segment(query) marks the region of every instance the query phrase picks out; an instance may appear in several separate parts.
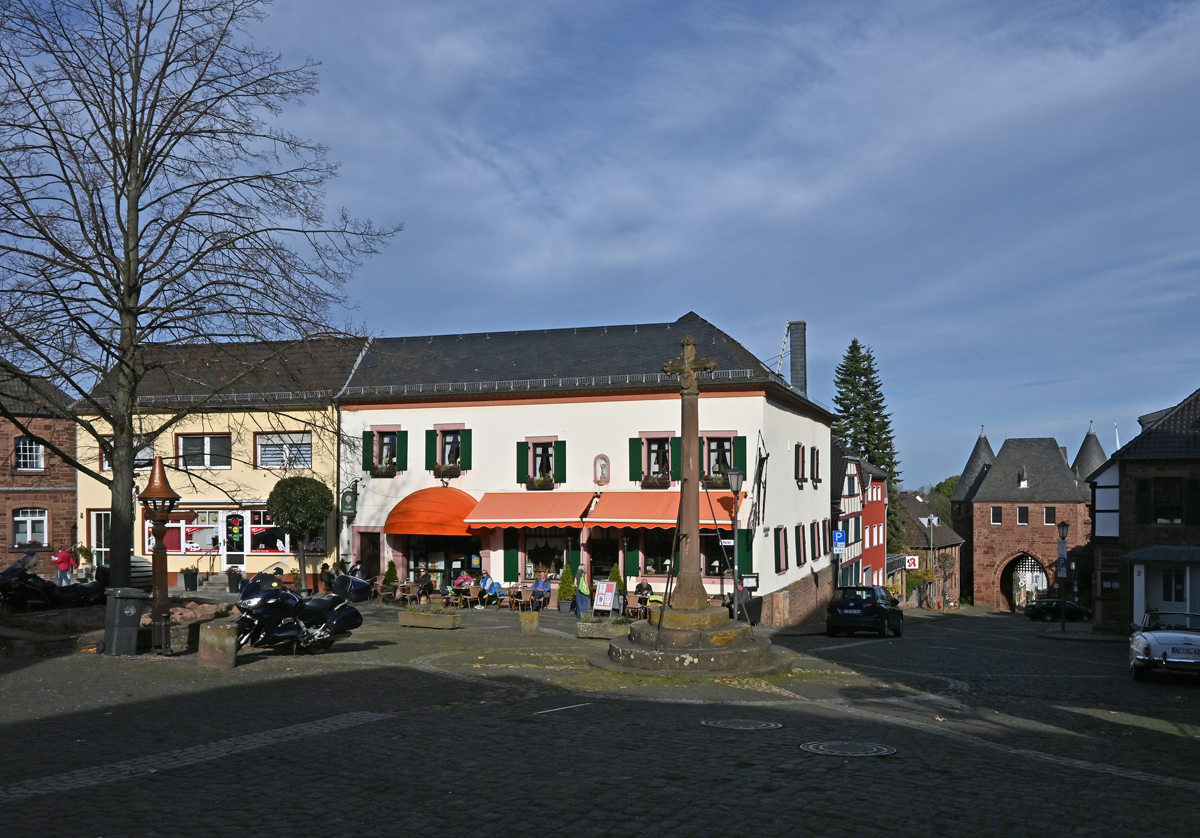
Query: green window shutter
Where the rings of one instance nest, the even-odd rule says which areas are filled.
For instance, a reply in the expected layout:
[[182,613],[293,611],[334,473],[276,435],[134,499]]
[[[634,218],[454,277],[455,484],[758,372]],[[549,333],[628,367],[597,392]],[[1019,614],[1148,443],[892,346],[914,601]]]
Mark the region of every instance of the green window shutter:
[[794,467],[795,474],[794,476],[797,481],[801,481],[805,479],[804,466],[804,446],[797,442],[795,446]]
[[633,531],[633,535],[627,535],[627,539],[633,543],[626,549],[625,570],[625,576],[630,577],[637,577],[641,575],[640,568],[640,553],[637,545],[638,541],[637,531]]
[[408,468],[408,431],[397,431],[397,450],[396,454],[397,460],[397,467],[399,471],[406,471]]
[[1200,480],[1190,479],[1185,482],[1185,499],[1184,516],[1183,521],[1185,525],[1196,525],[1200,524]]
[[681,437],[672,437],[670,440],[670,471],[672,480],[677,481],[682,480],[682,441]]
[[1138,479],[1136,486],[1136,520],[1138,524],[1150,523],[1152,516],[1152,481],[1149,479]]
[[641,438],[631,438],[628,440],[629,460],[629,479],[634,482],[639,482],[643,479],[642,462],[643,458],[642,456],[643,446]]
[[738,436],[733,439],[733,453],[734,467],[745,473],[747,469],[746,462],[746,436]]
[[573,536],[568,536],[567,540],[566,559],[572,569],[573,573],[577,579],[580,563],[580,550],[579,543]]
[[504,582],[516,582],[520,580],[519,557],[519,531],[514,528],[506,528],[504,532]]
[[754,573],[753,553],[754,529],[737,529],[737,536],[738,562],[738,570],[739,574]]
[[777,528],[772,531],[774,547],[774,558],[775,572],[779,574],[783,569],[782,563],[780,530]]
[[529,480],[529,444],[524,441],[518,441],[516,445],[516,480],[518,484],[526,484]]
[[796,563],[797,567],[801,566],[806,562],[804,547],[805,549],[804,528],[802,524],[798,524],[794,527],[796,550]]
[[434,470],[437,466],[437,455],[438,435],[436,430],[427,430],[425,433],[425,470]]
[[362,454],[362,467],[364,471],[370,471],[374,466],[374,433],[370,431],[364,431],[362,434],[362,441],[363,445]]
[[460,466],[461,470],[470,470],[472,466],[472,431],[469,429],[464,429],[460,431]]
[[566,444],[565,440],[556,440],[554,446],[553,481],[557,484],[562,484],[566,482]]

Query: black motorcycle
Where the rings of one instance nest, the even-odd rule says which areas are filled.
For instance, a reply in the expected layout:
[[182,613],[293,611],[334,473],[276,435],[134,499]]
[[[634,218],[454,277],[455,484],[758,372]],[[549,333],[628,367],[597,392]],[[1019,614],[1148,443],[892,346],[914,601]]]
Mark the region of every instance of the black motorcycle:
[[248,582],[241,592],[236,605],[242,613],[237,622],[237,642],[239,650],[246,645],[257,648],[289,647],[294,654],[303,651],[314,654],[324,651],[336,640],[347,638],[364,622],[361,613],[349,603],[366,601],[370,593],[370,584],[363,580],[348,576],[338,576],[333,583],[333,592],[309,599],[305,599],[287,587],[272,573],[259,573]]
[[97,566],[95,581],[87,583],[59,586],[52,581],[39,576],[33,570],[40,560],[36,553],[28,553],[0,572],[0,602],[13,611],[23,611],[33,608],[57,608],[80,607],[104,604],[110,569],[105,565]]

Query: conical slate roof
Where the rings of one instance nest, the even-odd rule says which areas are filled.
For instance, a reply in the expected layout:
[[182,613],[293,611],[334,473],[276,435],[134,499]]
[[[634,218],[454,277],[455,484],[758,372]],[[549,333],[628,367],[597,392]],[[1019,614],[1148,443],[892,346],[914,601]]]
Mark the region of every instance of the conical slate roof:
[[986,474],[988,469],[995,460],[995,455],[986,436],[982,430],[977,440],[951,497],[951,502],[967,501],[971,500]]
[[1085,480],[1105,464],[1108,459],[1093,429],[1089,427],[1072,466],[1073,469],[1081,480]]

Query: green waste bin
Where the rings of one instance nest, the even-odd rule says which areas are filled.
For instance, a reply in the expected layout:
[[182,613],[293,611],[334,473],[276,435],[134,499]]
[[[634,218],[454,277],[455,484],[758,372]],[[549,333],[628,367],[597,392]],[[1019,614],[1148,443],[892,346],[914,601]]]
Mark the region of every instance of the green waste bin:
[[110,588],[105,591],[107,597],[106,608],[104,652],[109,655],[136,655],[138,632],[140,625],[143,603],[150,598],[149,594],[137,588]]

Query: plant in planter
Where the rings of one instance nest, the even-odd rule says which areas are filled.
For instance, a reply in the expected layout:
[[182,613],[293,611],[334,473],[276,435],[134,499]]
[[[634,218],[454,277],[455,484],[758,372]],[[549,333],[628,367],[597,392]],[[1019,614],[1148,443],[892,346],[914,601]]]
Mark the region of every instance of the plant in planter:
[[386,569],[383,582],[385,586],[394,587],[397,583],[398,576],[394,561],[389,560]]
[[441,479],[458,477],[461,473],[461,467],[458,465],[439,465],[434,467],[433,472],[434,477]]
[[194,565],[189,567],[185,567],[180,570],[184,583],[184,589],[187,591],[196,591],[198,587],[198,567]]
[[574,576],[570,564],[565,561],[560,577],[557,598],[560,613],[568,613],[570,609],[570,605],[574,597],[576,588],[574,581]]
[[242,574],[240,568],[231,566],[225,570],[228,581],[228,591],[232,593],[239,593],[241,588]]
[[533,477],[526,484],[527,489],[532,490],[549,490],[554,488],[554,481],[552,475],[547,474]]
[[278,481],[272,489],[267,501],[267,510],[274,524],[286,532],[296,553],[295,557],[300,570],[300,587],[308,587],[305,571],[305,546],[311,532],[320,530],[325,527],[334,508],[333,494],[329,487],[321,481],[308,477],[288,477]]
[[618,563],[613,565],[608,577],[609,581],[616,581],[618,584],[618,592],[622,597],[626,596],[626,581],[624,575],[621,573],[620,564]]
[[723,471],[717,471],[701,480],[705,488],[712,489],[727,489],[729,484],[727,474]]
[[669,474],[663,474],[661,475],[648,475],[644,476],[641,482],[642,488],[669,488],[671,484],[671,478]]
[[395,462],[387,464],[377,465],[371,468],[370,473],[371,477],[376,478],[394,478],[397,473],[397,468]]

